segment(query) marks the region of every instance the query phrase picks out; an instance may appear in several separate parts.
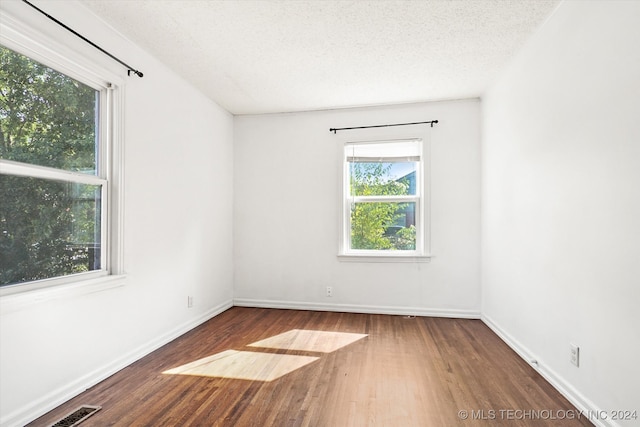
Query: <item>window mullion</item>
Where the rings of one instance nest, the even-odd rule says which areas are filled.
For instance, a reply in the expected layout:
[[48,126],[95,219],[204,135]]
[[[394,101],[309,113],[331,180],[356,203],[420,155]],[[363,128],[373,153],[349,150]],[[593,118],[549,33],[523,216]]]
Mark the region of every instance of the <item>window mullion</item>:
[[374,203],[379,202],[383,203],[390,202],[396,202],[400,203],[407,202],[418,202],[421,197],[413,195],[405,196],[392,195],[386,196],[382,196],[352,196],[348,199],[352,202],[359,203]]
[[23,163],[0,159],[0,173],[10,175],[30,177],[77,183],[93,185],[105,185],[107,180],[98,176],[68,171],[42,166],[25,164]]

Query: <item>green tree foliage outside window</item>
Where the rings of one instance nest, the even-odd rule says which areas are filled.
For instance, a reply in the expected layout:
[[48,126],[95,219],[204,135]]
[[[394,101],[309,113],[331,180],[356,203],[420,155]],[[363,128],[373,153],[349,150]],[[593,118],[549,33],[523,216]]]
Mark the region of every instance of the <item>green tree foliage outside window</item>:
[[[383,202],[353,202],[351,208],[351,249],[360,250],[415,250],[416,244],[416,230],[414,224],[407,224],[407,215],[415,211],[415,203]],[[349,163],[350,173],[350,192],[352,196],[400,196],[409,194],[410,183],[406,177],[395,180],[389,179],[389,174],[392,164],[379,162],[367,163],[356,163]]]
[[[66,275],[100,268],[100,232],[101,186],[90,184],[1,173],[0,178],[0,286]],[[0,45],[0,159],[91,175],[96,175],[97,148],[96,135],[99,92],[69,77]]]

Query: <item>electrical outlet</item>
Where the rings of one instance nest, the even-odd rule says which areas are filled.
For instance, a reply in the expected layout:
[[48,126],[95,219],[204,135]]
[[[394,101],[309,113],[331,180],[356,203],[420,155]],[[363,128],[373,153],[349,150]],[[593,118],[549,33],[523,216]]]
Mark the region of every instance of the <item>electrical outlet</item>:
[[577,345],[573,344],[570,343],[570,363],[571,363],[576,366],[579,367],[579,348]]
[[187,303],[188,308],[192,308],[193,306],[193,298],[192,296],[188,296]]
[[332,297],[333,295],[333,288],[331,286],[327,286],[326,289],[326,297]]

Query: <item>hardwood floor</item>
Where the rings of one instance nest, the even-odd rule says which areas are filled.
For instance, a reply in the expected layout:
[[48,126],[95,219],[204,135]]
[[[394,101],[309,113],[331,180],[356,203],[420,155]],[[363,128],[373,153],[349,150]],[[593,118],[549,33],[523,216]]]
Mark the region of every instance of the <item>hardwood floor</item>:
[[[456,319],[263,309],[234,307],[133,364],[28,425],[46,427],[82,404],[103,406],[100,411],[82,423],[82,427],[99,426],[292,426],[438,426],[592,426],[584,417],[577,419],[578,411],[480,321]],[[311,356],[317,359],[271,381],[162,373],[192,362],[230,350],[238,357],[235,368],[245,360],[256,360],[254,352],[272,355]],[[332,338],[328,335],[299,334],[311,344],[310,350],[284,344],[279,348],[266,348],[249,345],[295,329],[309,331],[327,331],[367,335],[331,352],[315,351]],[[274,356],[267,365],[254,371],[269,373],[280,359]],[[199,363],[201,369],[208,369],[208,361]]]

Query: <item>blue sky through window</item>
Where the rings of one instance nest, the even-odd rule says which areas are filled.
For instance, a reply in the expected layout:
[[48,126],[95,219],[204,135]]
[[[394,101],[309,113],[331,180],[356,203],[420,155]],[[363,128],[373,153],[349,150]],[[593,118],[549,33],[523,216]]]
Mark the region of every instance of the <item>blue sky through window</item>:
[[416,171],[416,162],[394,162],[396,163],[391,163],[391,167],[389,173],[389,180],[395,180],[407,175],[412,172]]

